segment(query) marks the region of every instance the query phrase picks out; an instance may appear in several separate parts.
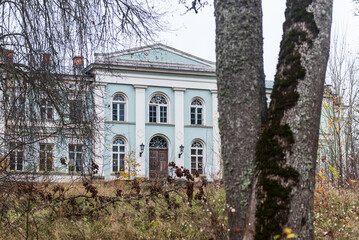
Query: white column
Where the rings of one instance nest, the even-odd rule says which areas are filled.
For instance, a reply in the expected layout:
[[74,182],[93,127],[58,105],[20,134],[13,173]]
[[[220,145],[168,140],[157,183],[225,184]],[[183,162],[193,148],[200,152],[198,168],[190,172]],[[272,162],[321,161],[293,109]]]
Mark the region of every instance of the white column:
[[211,90],[212,96],[212,108],[213,120],[212,118],[213,126],[213,165],[212,174],[211,174],[215,180],[216,179],[222,178],[221,165],[222,165],[221,160],[222,162],[221,155],[221,146],[219,130],[218,121],[219,114],[218,111],[218,103],[217,90]]
[[104,103],[105,91],[105,85],[96,85],[94,91],[94,101],[95,107],[94,105],[96,119],[96,123],[95,136],[93,140],[94,154],[94,160],[99,167],[98,175],[103,176],[104,176],[104,141],[105,132],[104,134],[105,109]]
[[180,146],[182,145],[186,148],[190,147],[188,146],[184,146],[184,93],[185,89],[183,88],[173,88],[175,96],[175,141],[174,145],[175,151],[175,157],[176,161],[175,162],[178,167],[184,166],[184,159],[185,157],[183,153],[180,158],[178,157],[180,152]]
[[[146,165],[145,161],[146,157],[146,148],[148,148],[148,143],[146,143],[145,138],[145,125],[146,115],[145,117],[146,109],[146,101],[145,90],[148,86],[138,85],[134,85],[136,94],[136,109],[135,113],[136,119],[136,157],[137,163],[141,164],[140,165],[137,174],[138,177],[146,177]],[[141,157],[140,154],[140,147],[141,143],[145,145],[145,149]]]

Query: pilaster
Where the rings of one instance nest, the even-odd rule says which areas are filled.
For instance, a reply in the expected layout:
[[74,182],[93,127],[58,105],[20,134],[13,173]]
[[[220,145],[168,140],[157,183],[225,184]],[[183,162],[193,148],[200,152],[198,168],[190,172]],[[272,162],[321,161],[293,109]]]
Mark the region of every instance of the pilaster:
[[103,176],[104,176],[104,141],[105,132],[104,134],[105,109],[104,101],[105,93],[105,85],[100,85],[96,86],[93,92],[94,96],[94,101],[95,107],[94,105],[96,119],[95,119],[97,127],[96,128],[94,135],[93,143],[94,149],[94,160],[99,167],[98,174],[98,175]]
[[219,130],[218,121],[219,114],[218,111],[218,97],[217,90],[211,90],[212,96],[212,107],[213,121],[212,119],[213,125],[213,166],[211,175],[213,176],[213,179],[221,179],[222,177],[222,172],[221,145]]
[[180,146],[182,145],[186,148],[184,149],[191,147],[189,146],[184,146],[184,94],[185,88],[173,88],[175,97],[175,145],[174,143],[175,151],[175,157],[176,161],[175,162],[177,166],[184,166],[184,162],[185,156],[183,153],[180,157],[178,157],[180,153]]
[[[148,148],[148,143],[146,143],[145,139],[145,135],[146,131],[145,126],[146,116],[145,118],[146,108],[146,98],[145,94],[147,86],[141,85],[134,85],[135,89],[136,97],[135,103],[136,101],[136,109],[135,113],[136,123],[136,159],[140,166],[139,167],[137,174],[138,177],[146,177],[146,160],[145,162],[146,156],[146,148]],[[145,146],[144,153],[140,154],[141,150],[139,145],[144,144]]]

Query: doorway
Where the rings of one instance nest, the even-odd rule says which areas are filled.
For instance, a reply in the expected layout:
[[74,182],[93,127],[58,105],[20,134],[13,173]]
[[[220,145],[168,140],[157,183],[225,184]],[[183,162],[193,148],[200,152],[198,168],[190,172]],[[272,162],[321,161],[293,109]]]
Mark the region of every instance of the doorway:
[[164,137],[158,136],[154,136],[151,140],[149,144],[149,178],[152,179],[159,178],[163,178],[168,176],[168,146],[167,141]]

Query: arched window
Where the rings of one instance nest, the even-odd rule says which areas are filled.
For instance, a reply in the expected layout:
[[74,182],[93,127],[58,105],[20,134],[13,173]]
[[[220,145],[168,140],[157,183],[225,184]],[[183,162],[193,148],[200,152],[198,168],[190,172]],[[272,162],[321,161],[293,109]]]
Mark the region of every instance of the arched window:
[[112,149],[112,154],[113,168],[113,172],[124,171],[124,161],[126,150],[126,144],[125,140],[121,137],[118,137],[113,140]]
[[196,99],[192,100],[190,108],[190,117],[191,125],[203,125],[203,109],[204,105],[202,101],[199,99]]
[[163,137],[159,136],[156,136],[152,138],[149,144],[149,148],[163,149],[167,149],[167,142]]
[[168,102],[166,97],[161,94],[156,94],[152,96],[149,103],[149,122],[152,123],[167,123],[168,121]]
[[115,94],[112,101],[112,120],[115,121],[125,121],[126,109],[126,99],[124,95],[122,94]]
[[196,170],[200,173],[198,174],[202,174],[204,173],[203,168],[204,162],[203,164],[204,154],[204,148],[202,143],[198,141],[196,141],[192,143],[191,148],[191,172],[192,174],[194,170]]

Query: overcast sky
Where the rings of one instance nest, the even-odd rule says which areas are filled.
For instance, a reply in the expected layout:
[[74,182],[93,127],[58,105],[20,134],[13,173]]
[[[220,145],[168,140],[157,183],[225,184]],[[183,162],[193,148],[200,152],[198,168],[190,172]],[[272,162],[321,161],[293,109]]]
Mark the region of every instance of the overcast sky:
[[[163,43],[196,56],[209,60],[215,61],[215,23],[213,11],[213,0],[202,10],[197,15],[193,11],[183,15],[186,9],[182,6],[178,6],[177,1],[172,1],[174,5],[170,7],[175,10],[169,15],[168,20],[171,24],[173,31],[164,33],[160,38]],[[263,8],[264,58],[264,67],[266,79],[270,80],[274,79],[275,70],[276,66],[279,49],[279,45],[282,34],[282,24],[284,20],[285,0],[262,0]],[[336,33],[347,36],[347,41],[352,52],[358,52],[359,46],[359,17],[354,17],[352,0],[334,0],[334,8],[332,34]]]

